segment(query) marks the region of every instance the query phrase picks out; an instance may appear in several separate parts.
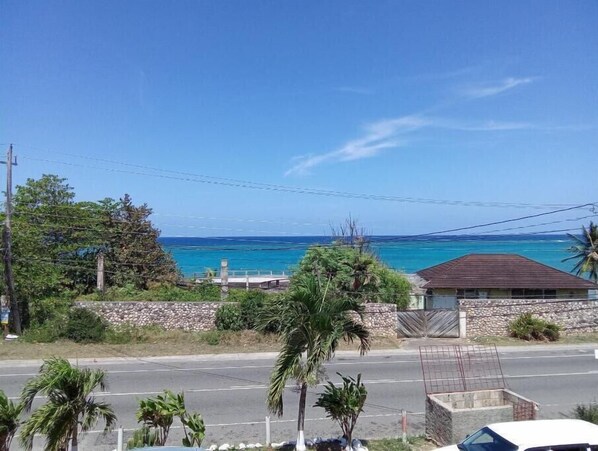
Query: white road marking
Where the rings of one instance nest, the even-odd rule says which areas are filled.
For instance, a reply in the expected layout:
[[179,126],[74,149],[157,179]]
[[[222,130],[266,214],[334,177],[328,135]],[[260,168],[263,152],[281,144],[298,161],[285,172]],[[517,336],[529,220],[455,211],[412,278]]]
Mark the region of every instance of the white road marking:
[[[135,369],[113,370],[104,370],[109,374],[123,374],[154,373],[183,372],[206,371],[254,369],[271,369],[274,365],[242,365],[244,366],[196,367],[178,367],[150,368]],[[395,360],[373,361],[361,360],[336,362],[335,361],[325,364],[326,367],[360,365],[390,365],[408,363],[419,365],[420,363],[419,359],[410,359],[406,360]],[[581,354],[553,355],[528,356],[501,357],[500,361],[515,360],[552,359],[574,358],[587,357],[585,353]],[[0,378],[13,377],[33,377],[39,373],[8,373],[6,374],[0,374]],[[125,364],[137,363],[151,365],[165,365],[160,363],[146,362],[128,362]],[[598,350],[596,350],[596,357],[598,360]]]

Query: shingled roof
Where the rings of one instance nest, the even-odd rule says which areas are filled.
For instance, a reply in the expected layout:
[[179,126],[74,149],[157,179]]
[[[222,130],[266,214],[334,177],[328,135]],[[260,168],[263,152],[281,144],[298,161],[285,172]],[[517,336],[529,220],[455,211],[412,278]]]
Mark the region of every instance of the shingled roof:
[[598,289],[598,285],[565,272],[516,254],[470,254],[418,271],[418,275],[428,282],[422,287],[428,289],[439,288],[472,289],[486,288],[501,289]]

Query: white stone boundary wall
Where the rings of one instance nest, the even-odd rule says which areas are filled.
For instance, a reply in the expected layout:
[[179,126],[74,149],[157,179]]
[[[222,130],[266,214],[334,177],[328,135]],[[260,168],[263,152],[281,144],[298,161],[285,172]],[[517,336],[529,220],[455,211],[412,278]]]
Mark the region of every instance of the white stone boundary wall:
[[371,335],[377,337],[397,337],[397,309],[395,304],[377,303],[368,303],[363,305],[366,307],[363,315],[363,323],[370,332]]
[[509,336],[508,324],[522,314],[528,312],[542,319],[559,325],[565,334],[577,334],[598,332],[598,300],[576,299],[460,299],[458,308],[466,313],[466,328],[468,337],[481,336]]
[[123,325],[127,324],[139,326],[157,325],[167,330],[182,329],[188,331],[207,331],[215,329],[215,318],[216,312],[225,302],[148,302],[137,301],[125,302],[108,302],[89,301],[87,302],[77,302],[75,306],[91,309],[111,325]]
[[[128,302],[98,301],[76,302],[76,306],[91,309],[111,325],[121,325],[128,324],[140,326],[156,325],[168,330],[181,329],[189,331],[207,331],[215,329],[216,312],[221,306],[233,303],[225,302],[154,302],[132,301]],[[397,317],[395,304],[365,304],[364,323],[373,336],[391,336],[396,337]]]

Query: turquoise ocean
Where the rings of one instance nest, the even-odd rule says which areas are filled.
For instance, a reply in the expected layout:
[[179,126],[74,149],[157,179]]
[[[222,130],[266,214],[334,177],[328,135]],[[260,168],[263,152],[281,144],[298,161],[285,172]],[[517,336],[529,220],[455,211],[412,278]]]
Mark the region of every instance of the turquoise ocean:
[[[561,261],[571,255],[567,250],[571,245],[571,239],[564,235],[461,235],[455,236],[410,237],[406,236],[371,236],[371,249],[385,263],[394,269],[409,273],[471,253],[515,253],[567,272],[571,271],[574,265],[573,261]],[[202,273],[208,268],[218,269],[222,258],[227,258],[232,271],[258,270],[279,272],[292,270],[300,260],[309,246],[320,244],[325,245],[331,242],[331,237],[265,237],[218,237],[214,238],[184,237],[164,237],[160,240],[165,249],[171,253],[185,276]]]

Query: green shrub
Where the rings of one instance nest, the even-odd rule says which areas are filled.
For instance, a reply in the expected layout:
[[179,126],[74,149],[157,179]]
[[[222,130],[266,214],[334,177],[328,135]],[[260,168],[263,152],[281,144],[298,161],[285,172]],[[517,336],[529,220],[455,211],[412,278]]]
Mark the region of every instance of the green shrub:
[[129,324],[122,325],[114,326],[107,328],[104,339],[104,343],[115,344],[146,343],[149,340],[148,335],[148,331],[144,328]]
[[254,330],[257,325],[257,318],[268,297],[262,290],[250,290],[244,292],[240,297],[239,304],[241,315],[241,320],[243,323],[245,329]]
[[23,341],[31,343],[51,343],[56,341],[62,337],[67,319],[57,320],[47,321],[41,325],[33,325],[24,330],[20,338]]
[[573,414],[574,418],[580,419],[591,423],[598,424],[598,403],[594,402],[586,405],[582,404],[577,405],[574,409]]
[[47,298],[43,299],[31,300],[29,303],[29,322],[32,327],[40,326],[50,321],[62,320],[66,318],[73,303],[72,300],[61,298]]
[[65,337],[79,343],[95,343],[103,341],[108,327],[104,320],[92,311],[84,308],[73,308],[69,313],[65,333]]
[[509,324],[509,331],[513,337],[529,341],[532,340],[555,341],[560,338],[560,327],[557,325],[543,320],[539,318],[535,318],[531,313],[524,313]]
[[385,268],[379,273],[380,282],[379,293],[376,300],[383,303],[389,303],[396,304],[399,310],[404,310],[408,308],[410,300],[411,284],[407,278],[402,274],[390,269]]
[[242,318],[241,309],[238,303],[232,304],[223,304],[216,312],[215,320],[216,328],[219,330],[224,330],[239,331],[244,329],[244,324]]
[[222,335],[222,331],[218,330],[214,330],[216,331],[207,331],[201,334],[200,336],[200,340],[203,341],[209,345],[214,346],[219,345],[221,341]]

